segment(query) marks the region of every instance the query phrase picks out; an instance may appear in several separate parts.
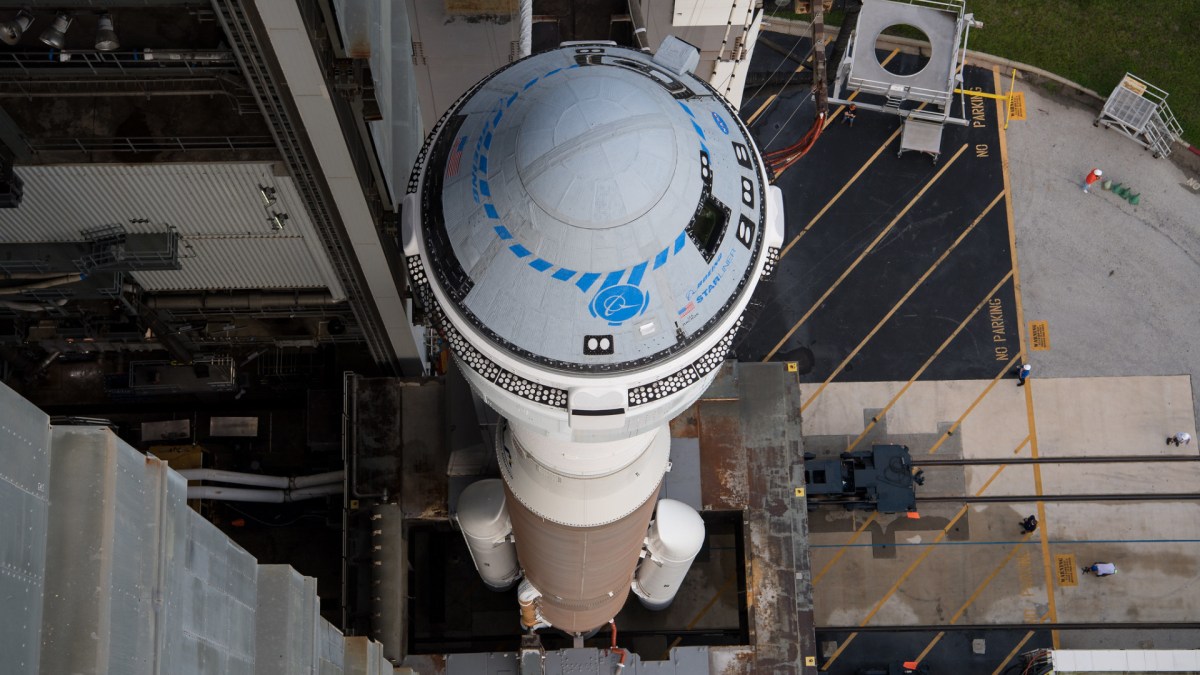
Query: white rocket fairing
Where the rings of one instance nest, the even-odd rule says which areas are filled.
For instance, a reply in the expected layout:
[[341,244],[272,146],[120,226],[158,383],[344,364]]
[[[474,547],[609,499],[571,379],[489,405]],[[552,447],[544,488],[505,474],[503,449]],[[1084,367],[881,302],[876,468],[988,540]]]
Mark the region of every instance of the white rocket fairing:
[[[473,87],[440,119],[419,156],[403,205],[403,242],[410,279],[473,387],[506,419],[497,443],[511,537],[497,537],[493,529],[502,519],[485,498],[477,550],[503,556],[490,542],[513,542],[522,572],[522,603],[535,602],[539,621],[576,634],[600,627],[617,613],[629,594],[669,457],[668,421],[700,397],[727,355],[752,292],[779,252],[783,229],[781,194],[767,180],[758,151],[729,104],[691,73],[699,55],[687,44],[669,37],[655,56],[606,43],[571,44],[512,63]],[[658,524],[681,523],[687,534],[652,533],[669,568],[637,588],[649,606],[665,607],[695,554],[678,553],[696,544],[695,520],[681,519],[675,502]],[[505,573],[492,574],[495,588],[511,582]]]

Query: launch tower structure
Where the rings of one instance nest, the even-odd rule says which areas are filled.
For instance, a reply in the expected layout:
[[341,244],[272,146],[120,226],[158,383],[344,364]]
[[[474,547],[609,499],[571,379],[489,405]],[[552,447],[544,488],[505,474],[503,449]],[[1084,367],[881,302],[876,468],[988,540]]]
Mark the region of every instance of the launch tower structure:
[[631,589],[652,609],[668,605],[704,534],[696,512],[673,501],[650,527],[669,460],[669,420],[691,405],[707,388],[730,349],[756,284],[774,266],[783,232],[782,194],[768,183],[760,155],[733,108],[693,71],[698,59],[696,48],[669,37],[654,55],[606,43],[571,43],[515,62],[489,76],[462,96],[436,124],[417,160],[403,203],[402,238],[410,281],[469,382],[503,418],[497,444],[502,481],[485,481],[460,500],[459,517],[478,570],[492,588],[508,587],[521,575],[526,628],[551,625],[575,635],[601,627],[621,609]]

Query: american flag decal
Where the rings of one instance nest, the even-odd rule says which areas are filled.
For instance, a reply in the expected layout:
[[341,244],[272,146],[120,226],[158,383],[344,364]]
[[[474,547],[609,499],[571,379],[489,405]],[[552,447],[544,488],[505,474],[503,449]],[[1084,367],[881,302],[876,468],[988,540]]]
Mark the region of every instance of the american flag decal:
[[463,151],[468,139],[467,135],[459,138],[459,139],[454,149],[449,156],[446,169],[446,177],[454,177],[458,175],[460,168]]

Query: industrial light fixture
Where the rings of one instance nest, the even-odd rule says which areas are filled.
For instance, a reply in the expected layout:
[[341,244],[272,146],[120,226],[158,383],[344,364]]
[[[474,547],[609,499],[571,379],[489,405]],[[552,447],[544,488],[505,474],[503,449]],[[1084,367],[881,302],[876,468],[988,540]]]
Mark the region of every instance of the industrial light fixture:
[[269,222],[271,222],[271,229],[274,231],[280,231],[284,229],[286,221],[288,220],[288,215],[285,213],[273,212]]
[[112,51],[117,50],[120,46],[119,40],[117,35],[113,29],[113,21],[111,15],[104,13],[99,16],[96,36],[95,49],[102,51]]
[[53,24],[40,35],[40,40],[47,45],[61,50],[65,44],[65,35],[72,21],[72,17],[64,12],[58,12]]
[[258,185],[259,192],[265,208],[267,208],[276,203],[276,188],[259,184]]
[[33,22],[34,18],[32,14],[26,10],[20,9],[15,18],[9,21],[0,22],[0,40],[9,45],[16,45],[19,41],[24,33]]

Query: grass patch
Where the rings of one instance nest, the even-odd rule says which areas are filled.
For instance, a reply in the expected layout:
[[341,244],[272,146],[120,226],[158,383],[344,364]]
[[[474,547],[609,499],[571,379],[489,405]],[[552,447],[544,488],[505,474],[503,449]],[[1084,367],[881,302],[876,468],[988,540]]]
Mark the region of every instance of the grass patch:
[[971,32],[969,48],[1033,65],[1076,82],[1106,97],[1128,71],[1169,92],[1168,103],[1184,129],[1185,140],[1200,140],[1200,48],[1196,47],[1200,25],[1200,3],[1192,0],[1144,0],[1135,4],[1114,0],[969,0],[967,9],[986,25],[984,29]]
[[[968,0],[967,9],[986,25],[982,30],[971,30],[969,48],[1018,61],[1055,73],[1107,97],[1127,71],[1169,92],[1168,104],[1184,129],[1184,139],[1194,144],[1200,142],[1200,42],[1200,0],[1142,0],[1134,4],[1118,0]],[[841,13],[827,13],[826,24],[839,25]],[[777,13],[788,18],[808,18],[786,12]]]

